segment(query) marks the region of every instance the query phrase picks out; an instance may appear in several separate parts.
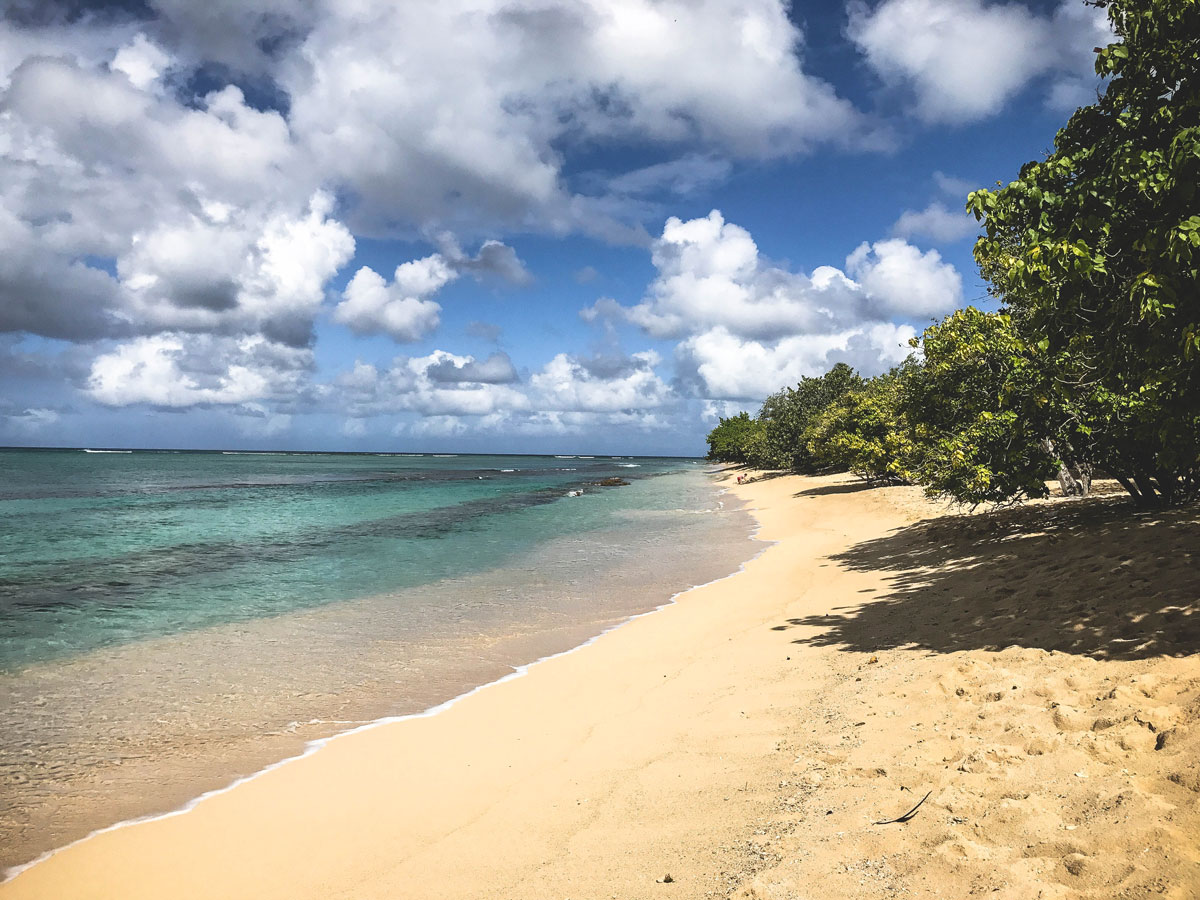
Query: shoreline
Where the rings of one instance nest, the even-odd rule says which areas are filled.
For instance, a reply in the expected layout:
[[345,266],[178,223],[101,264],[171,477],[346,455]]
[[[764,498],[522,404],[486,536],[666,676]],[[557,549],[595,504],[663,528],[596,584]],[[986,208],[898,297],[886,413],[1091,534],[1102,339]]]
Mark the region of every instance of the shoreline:
[[[770,898],[964,895],[979,890],[1003,898],[1140,896],[1156,884],[1181,899],[1200,884],[1200,780],[1200,681],[1187,550],[1200,532],[1194,511],[1144,525],[1076,504],[973,517],[948,516],[905,487],[869,491],[847,479],[785,477],[734,488],[759,523],[755,538],[769,543],[737,572],[692,589],[575,647],[456,698],[437,712],[367,726],[195,804],[189,812],[110,830],[65,848],[0,886],[3,897],[341,897],[642,896]],[[1136,603],[1120,590],[1143,583],[1141,563],[1151,563],[1157,591]],[[909,808],[928,791],[928,801],[908,825],[878,825]],[[1110,552],[1128,555],[1113,572],[1083,565]],[[1098,586],[1119,588],[1106,607]]]
[[[265,765],[249,774],[237,776],[223,786],[204,791],[173,808],[124,819],[95,829],[62,845],[43,852],[26,862],[16,864],[0,870],[0,887],[36,866],[93,838],[129,827],[151,823],[184,815],[206,800],[225,794],[287,765],[312,756],[333,741],[384,726],[436,716],[460,702],[485,690],[524,676],[533,668],[540,664],[587,648],[606,635],[639,619],[660,611],[676,603],[680,597],[694,590],[718,583],[744,572],[746,565],[761,556],[774,542],[763,541],[759,536],[763,526],[756,518],[746,538],[750,544],[763,544],[733,571],[705,582],[680,589],[653,607],[626,616],[606,626],[577,644],[510,667],[511,671],[498,678],[475,685],[445,700],[415,712],[382,716],[360,723],[350,723],[353,727],[306,741],[300,751]],[[713,482],[715,501],[732,492],[729,487],[719,488],[722,465],[703,474]],[[740,510],[753,517],[753,509],[743,505]]]

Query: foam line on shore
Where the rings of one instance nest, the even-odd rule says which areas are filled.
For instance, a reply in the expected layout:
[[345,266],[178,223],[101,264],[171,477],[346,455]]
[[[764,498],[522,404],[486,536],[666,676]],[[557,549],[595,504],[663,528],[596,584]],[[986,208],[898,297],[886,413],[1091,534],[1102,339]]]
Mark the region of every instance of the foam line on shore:
[[[205,800],[231,791],[272,771],[312,755],[333,741],[379,727],[411,720],[429,718],[484,690],[522,677],[538,664],[574,653],[596,643],[599,639],[636,620],[651,615],[677,603],[679,598],[688,593],[727,580],[743,573],[748,565],[778,542],[759,538],[763,525],[757,514],[758,507],[742,507],[753,516],[755,524],[749,535],[750,540],[764,545],[731,573],[679,591],[660,604],[644,612],[634,614],[606,628],[574,647],[538,658],[528,663],[513,667],[513,671],[495,680],[474,687],[441,703],[416,713],[383,717],[335,734],[309,741],[301,752],[268,765],[252,774],[235,779],[228,785],[205,792],[174,809],[124,820],[95,830],[62,846],[45,852],[28,862],[5,869],[0,877],[0,884],[13,880],[24,872],[60,853],[100,835],[123,828],[184,815],[192,810]],[[729,492],[728,487],[717,490],[718,496]]]

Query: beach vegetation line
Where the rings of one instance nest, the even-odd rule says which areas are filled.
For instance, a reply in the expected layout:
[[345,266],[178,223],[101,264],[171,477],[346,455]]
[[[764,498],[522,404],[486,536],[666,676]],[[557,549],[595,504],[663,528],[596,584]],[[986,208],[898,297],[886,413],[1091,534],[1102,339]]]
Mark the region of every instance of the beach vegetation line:
[[1200,499],[1200,99],[1200,0],[1095,0],[1106,11],[1117,41],[1096,50],[1096,72],[1108,81],[1096,103],[1078,109],[1056,136],[1053,151],[1044,160],[1027,163],[1009,185],[969,193],[965,206],[983,226],[973,254],[999,310],[959,309],[910,342],[914,351],[903,364],[876,378],[863,379],[844,364],[770,396],[757,413],[723,418],[707,437],[711,459],[803,472],[847,469],[867,478],[923,484],[929,494],[968,503],[1000,503],[1047,495],[1047,481],[1056,476],[1065,494],[1087,494],[1094,472],[1114,477],[1141,506],[1175,505]]

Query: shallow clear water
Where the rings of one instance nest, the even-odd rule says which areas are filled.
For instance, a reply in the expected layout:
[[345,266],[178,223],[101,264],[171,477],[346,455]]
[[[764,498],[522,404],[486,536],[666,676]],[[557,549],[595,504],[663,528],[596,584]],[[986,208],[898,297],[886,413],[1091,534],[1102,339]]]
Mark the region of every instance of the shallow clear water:
[[[618,492],[587,484],[613,475],[637,480],[690,467],[680,460],[454,456],[369,456],[324,454],[114,453],[0,451],[0,670],[107,645],[232,621],[244,620],[420,584],[490,568],[551,537],[611,526],[615,510],[658,502],[653,491]],[[583,489],[585,497],[565,498],[567,491]]]
[[[654,608],[680,590],[727,574],[756,552],[748,514],[728,507],[700,463],[676,459],[176,453],[96,454],[77,451],[0,451],[0,862],[13,865],[112,822],[167,809],[300,750],[305,742],[375,718],[423,710],[543,656],[568,649],[631,615]],[[598,486],[607,476],[627,479],[627,486]]]

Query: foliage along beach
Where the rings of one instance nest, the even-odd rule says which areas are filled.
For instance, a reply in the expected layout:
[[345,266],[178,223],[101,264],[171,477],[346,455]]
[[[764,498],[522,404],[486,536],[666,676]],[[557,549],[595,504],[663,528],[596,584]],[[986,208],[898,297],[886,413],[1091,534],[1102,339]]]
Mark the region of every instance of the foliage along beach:
[[722,420],[709,436],[710,458],[802,472],[848,469],[866,478],[924,484],[930,494],[968,503],[1000,503],[1047,495],[1046,480],[1057,475],[1067,494],[1085,494],[1096,472],[1114,478],[1140,507],[1188,503],[1200,496],[1200,269],[1200,97],[1198,89],[1200,23],[1195,2],[1104,3],[1120,42],[1098,49],[1096,71],[1109,80],[1098,103],[1079,109],[1059,133],[1048,158],[1026,164],[1015,181],[997,190],[977,190],[967,197],[967,207],[984,226],[973,253],[1000,311],[989,313],[970,307],[948,316],[911,343],[919,352],[884,376],[861,380],[845,364],[772,395],[753,420],[747,413]]

